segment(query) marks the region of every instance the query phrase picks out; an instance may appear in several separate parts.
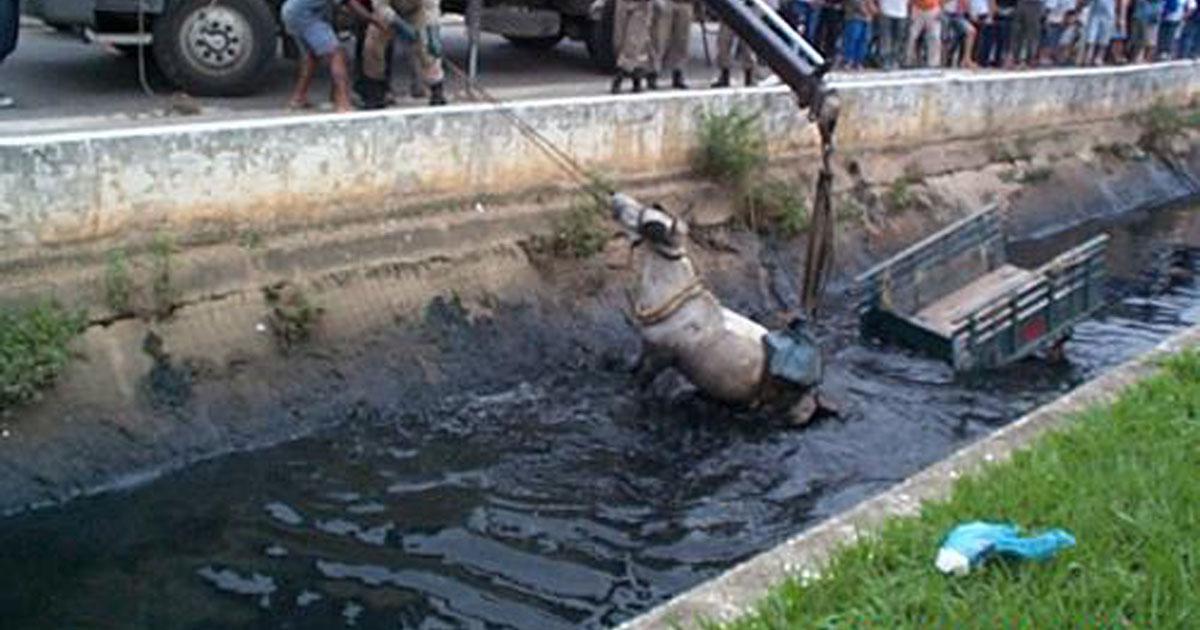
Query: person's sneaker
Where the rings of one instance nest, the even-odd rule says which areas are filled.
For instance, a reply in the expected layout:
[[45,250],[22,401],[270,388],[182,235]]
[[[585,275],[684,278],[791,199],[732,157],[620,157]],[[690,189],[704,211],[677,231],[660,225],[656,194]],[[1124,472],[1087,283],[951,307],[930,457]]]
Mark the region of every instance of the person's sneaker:
[[0,109],[5,109],[15,107],[16,103],[14,98],[4,93],[0,93]]

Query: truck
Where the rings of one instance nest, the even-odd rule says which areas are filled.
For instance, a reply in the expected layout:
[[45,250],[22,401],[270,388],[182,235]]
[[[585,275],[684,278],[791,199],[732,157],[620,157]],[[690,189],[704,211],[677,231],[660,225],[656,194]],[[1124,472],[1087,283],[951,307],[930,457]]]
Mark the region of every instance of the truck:
[[[56,28],[81,32],[88,41],[106,43],[128,53],[143,48],[167,79],[190,94],[205,96],[237,96],[255,92],[276,55],[295,56],[295,47],[283,34],[278,11],[284,0],[25,0],[23,11]],[[599,68],[610,69],[615,61],[612,40],[615,0],[605,0],[594,11],[591,0],[480,0],[480,31],[501,35],[517,46],[537,50],[549,49],[564,39],[582,40]],[[443,0],[444,12],[466,14],[471,0]]]

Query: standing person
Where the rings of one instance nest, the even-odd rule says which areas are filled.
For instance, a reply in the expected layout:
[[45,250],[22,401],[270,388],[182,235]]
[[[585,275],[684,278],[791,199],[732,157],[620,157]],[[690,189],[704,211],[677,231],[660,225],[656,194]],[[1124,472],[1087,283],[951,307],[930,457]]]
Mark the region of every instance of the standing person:
[[818,20],[818,24],[815,31],[815,39],[810,40],[827,59],[835,59],[838,54],[838,47],[841,42],[845,16],[843,4],[843,0],[822,0]]
[[997,67],[1003,66],[1009,58],[1012,35],[1015,20],[1015,16],[1018,0],[995,0],[995,36],[993,65]]
[[683,70],[689,57],[691,29],[694,15],[693,8],[693,0],[668,0],[663,16],[657,23],[655,29],[655,40],[659,43],[654,47],[658,58],[655,66],[665,75],[668,71],[671,76],[671,86],[676,89],[688,89],[684,77]]
[[718,88],[729,87],[731,83],[731,69],[735,62],[744,70],[744,83],[747,87],[754,86],[757,82],[755,74],[755,58],[751,49],[736,36],[735,32],[724,23],[721,23],[718,33],[717,42],[717,64],[720,72],[717,80],[712,83],[711,87]]
[[1198,0],[1185,0],[1184,22],[1179,49],[1179,58],[1194,59],[1200,56],[1200,10]]
[[904,57],[904,47],[906,43],[906,30],[908,14],[908,0],[879,0],[880,11],[878,19],[879,43],[879,54],[884,70],[893,70],[900,64]]
[[616,94],[621,92],[623,79],[630,78],[633,93],[639,93],[643,90],[642,81],[653,67],[651,33],[652,9],[650,0],[616,0],[613,31],[614,47],[617,57],[617,73],[611,85],[611,93]]
[[[393,49],[392,44],[397,37],[408,44],[419,45],[421,38],[415,27],[399,15],[390,0],[372,0],[372,13],[375,19],[365,30],[358,50],[360,57],[355,63],[356,73],[355,90],[359,93],[365,109],[377,109],[387,106],[391,100],[391,74]],[[445,103],[443,96],[440,103],[431,98],[431,104],[438,105]],[[442,92],[440,85],[436,92],[439,97]],[[353,3],[368,0],[349,0]]]
[[1018,0],[1015,9],[1009,47],[1009,56],[1006,65],[1010,67],[1014,66],[1023,67],[1036,65],[1038,50],[1041,38],[1041,24],[1044,7],[1042,0]]
[[1123,13],[1123,3],[1119,0],[1090,0],[1088,17],[1084,31],[1084,43],[1078,65],[1095,65],[1102,64],[1108,47],[1116,30],[1117,17]]
[[1057,64],[1061,62],[1060,47],[1066,25],[1067,14],[1074,9],[1075,0],[1046,0],[1045,7],[1045,21],[1039,55],[1039,65],[1046,65]]
[[1162,17],[1164,5],[1164,0],[1135,0],[1130,28],[1129,61],[1135,63],[1153,61],[1158,40],[1159,32],[1159,27]]
[[815,44],[815,38],[818,31],[821,8],[822,4],[821,0],[785,0],[781,14],[787,22],[807,39],[811,43]]
[[950,36],[945,52],[943,56],[947,67],[957,66],[968,69],[975,67],[974,60],[974,50],[978,32],[970,17],[970,0],[946,0],[943,6],[944,26],[948,31]]
[[1159,59],[1165,60],[1174,59],[1178,48],[1176,44],[1184,14],[1185,7],[1183,0],[1166,0],[1164,4],[1162,22],[1160,26],[1157,50]]
[[[19,34],[20,19],[19,0],[0,0],[0,65],[14,51],[17,45]],[[7,109],[15,106],[15,99],[0,91],[0,109]]]
[[995,0],[970,0],[970,12],[973,23],[979,35],[978,44],[975,51],[975,60],[978,65],[984,67],[993,65],[999,50],[999,42],[997,16],[997,6]]
[[[352,110],[349,94],[349,77],[345,54],[340,45],[332,26],[329,0],[286,0],[281,9],[281,18],[286,32],[294,38],[305,54],[300,66],[296,85],[289,102],[289,108],[300,109],[310,107],[307,96],[319,60],[328,63],[333,86],[332,97],[334,109],[339,112],[347,112]],[[348,7],[355,16],[366,21],[372,21],[376,19],[358,3],[345,0],[332,0],[336,5]]]
[[844,0],[845,17],[844,34],[842,49],[843,63],[848,70],[862,70],[866,58],[868,45],[871,38],[871,23],[878,10],[875,0]]
[[[907,52],[908,64],[915,67],[922,66],[927,63],[930,67],[939,67],[941,63],[941,25],[940,0],[910,0],[911,23],[908,33]],[[917,47],[918,40],[923,34],[924,38],[925,55],[918,56]]]

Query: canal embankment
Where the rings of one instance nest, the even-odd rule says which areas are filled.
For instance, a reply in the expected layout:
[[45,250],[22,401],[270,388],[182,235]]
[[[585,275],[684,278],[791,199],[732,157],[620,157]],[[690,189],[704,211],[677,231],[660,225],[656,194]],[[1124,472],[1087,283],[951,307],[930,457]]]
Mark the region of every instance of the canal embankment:
[[[0,442],[0,506],[9,511],[125,484],[217,454],[284,441],[343,420],[347,409],[403,408],[455,392],[571,365],[615,366],[636,349],[636,337],[624,318],[627,244],[604,235],[592,256],[549,256],[537,239],[554,238],[580,203],[576,187],[492,106],[460,105],[444,109],[175,125],[0,139],[0,304],[25,304],[47,298],[87,310],[90,324],[73,348],[74,359],[42,400],[6,412],[7,437]],[[1002,201],[1014,237],[1045,236],[1074,223],[1186,198],[1200,191],[1197,133],[1188,120],[1200,75],[1189,61],[1145,67],[986,74],[965,78],[854,79],[839,86],[844,102],[835,190],[840,220],[837,291],[850,274],[989,201]],[[787,273],[802,260],[802,238],[764,237],[739,227],[732,193],[691,173],[702,114],[740,109],[758,113],[773,171],[805,191],[815,177],[815,135],[784,89],[532,101],[509,108],[587,167],[633,192],[687,212],[699,229],[695,255],[721,299],[765,321],[794,306],[794,278]],[[486,323],[464,334],[455,322]]]

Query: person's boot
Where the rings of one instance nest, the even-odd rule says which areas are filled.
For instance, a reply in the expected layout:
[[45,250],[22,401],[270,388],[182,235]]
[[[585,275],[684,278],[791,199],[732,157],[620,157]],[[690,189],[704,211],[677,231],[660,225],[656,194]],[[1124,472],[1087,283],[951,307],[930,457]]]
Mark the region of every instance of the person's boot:
[[368,79],[364,78],[361,82],[359,92],[363,109],[368,110],[375,110],[385,108],[387,105],[386,95],[387,85],[384,81]]
[[610,94],[620,94],[624,78],[626,77],[626,73],[622,70],[617,70],[616,74],[613,79],[610,89]]
[[429,104],[432,106],[440,106],[448,104],[444,92],[444,82],[438,82],[430,85],[430,95]]
[[647,89],[652,90],[657,90],[658,86],[657,81],[658,77],[657,73],[652,72],[646,75],[646,83]]
[[755,71],[752,69],[746,69],[744,75],[744,85],[747,87],[751,87],[757,85],[757,79],[755,75]]
[[718,79],[710,85],[714,88],[723,88],[730,87],[731,81],[730,71],[727,69],[721,69]]
[[675,70],[672,74],[672,87],[675,89],[679,89],[684,90],[688,88],[681,70]]
[[641,70],[634,70],[632,76],[632,84],[631,93],[641,93],[643,90],[642,79],[643,81],[643,74]]

